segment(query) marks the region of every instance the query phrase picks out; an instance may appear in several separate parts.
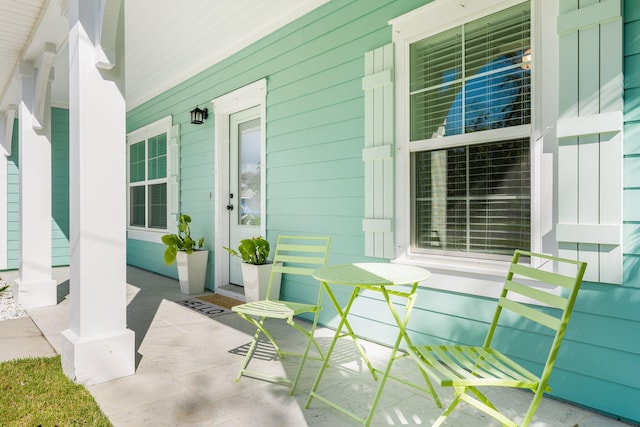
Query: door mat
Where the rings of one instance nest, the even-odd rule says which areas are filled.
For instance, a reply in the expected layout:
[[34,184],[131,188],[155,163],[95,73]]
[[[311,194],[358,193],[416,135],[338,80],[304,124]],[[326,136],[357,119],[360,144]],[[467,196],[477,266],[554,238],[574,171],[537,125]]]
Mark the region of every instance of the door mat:
[[229,309],[234,306],[238,305],[243,304],[243,302],[229,297],[217,294],[210,294],[207,295],[196,297],[199,300],[206,302]]
[[221,315],[232,313],[230,309],[194,298],[186,299],[185,300],[175,301],[178,304],[211,318]]

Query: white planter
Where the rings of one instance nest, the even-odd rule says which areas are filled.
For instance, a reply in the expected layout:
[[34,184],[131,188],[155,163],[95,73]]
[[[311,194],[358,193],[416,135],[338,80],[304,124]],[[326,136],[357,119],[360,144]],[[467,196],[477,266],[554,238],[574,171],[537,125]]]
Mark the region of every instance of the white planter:
[[[246,302],[251,302],[266,299],[270,276],[273,264],[255,265],[242,262],[241,265]],[[270,299],[279,299],[281,280],[281,273],[276,273],[272,287]]]
[[200,294],[204,292],[208,254],[208,250],[199,250],[189,254],[179,251],[176,259],[178,270],[180,289],[183,294]]

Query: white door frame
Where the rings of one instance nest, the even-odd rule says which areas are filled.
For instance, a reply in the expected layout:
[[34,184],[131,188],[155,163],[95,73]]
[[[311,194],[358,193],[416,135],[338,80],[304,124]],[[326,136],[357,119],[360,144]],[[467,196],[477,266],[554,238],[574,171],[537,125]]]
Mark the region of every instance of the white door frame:
[[229,212],[226,208],[229,190],[229,116],[234,113],[254,106],[259,105],[261,118],[261,168],[263,176],[261,180],[261,191],[263,196],[261,202],[261,209],[264,214],[261,224],[261,234],[266,237],[266,179],[264,179],[266,168],[266,78],[255,82],[212,100],[215,119],[215,167],[214,174],[215,186],[214,209],[215,219],[214,276],[214,287],[222,286],[229,283],[229,255],[223,248],[229,240]]

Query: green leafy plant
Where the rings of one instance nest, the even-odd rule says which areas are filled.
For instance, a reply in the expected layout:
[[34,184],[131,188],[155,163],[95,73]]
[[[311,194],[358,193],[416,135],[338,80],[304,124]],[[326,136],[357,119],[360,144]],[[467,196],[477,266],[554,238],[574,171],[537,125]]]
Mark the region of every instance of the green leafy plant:
[[162,236],[162,241],[167,247],[164,253],[164,260],[167,265],[171,265],[175,262],[178,250],[190,254],[196,250],[201,249],[204,243],[204,237],[201,237],[197,242],[191,238],[189,225],[192,220],[190,216],[186,214],[182,214],[179,216],[178,227],[178,234],[166,234]]
[[267,260],[270,250],[269,242],[260,236],[241,240],[237,251],[228,247],[224,247],[231,255],[241,257],[243,262],[256,265],[262,265],[267,263]]

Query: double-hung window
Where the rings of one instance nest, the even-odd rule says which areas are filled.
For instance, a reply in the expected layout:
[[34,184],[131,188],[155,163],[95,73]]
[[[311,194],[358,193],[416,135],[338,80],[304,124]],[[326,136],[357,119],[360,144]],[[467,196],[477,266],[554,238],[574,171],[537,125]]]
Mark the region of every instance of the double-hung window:
[[170,118],[159,121],[133,132],[128,135],[128,227],[130,231],[168,231],[168,223],[170,202],[169,179],[170,151],[169,147],[171,123]]
[[410,154],[410,251],[415,254],[435,254],[491,259],[500,259],[511,255],[514,249],[531,249],[531,151],[530,142],[532,113],[531,96],[532,55],[530,5],[528,1],[478,16],[471,16],[408,42],[406,65],[408,69],[404,98],[407,102],[408,118],[406,136]]

